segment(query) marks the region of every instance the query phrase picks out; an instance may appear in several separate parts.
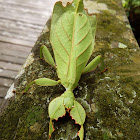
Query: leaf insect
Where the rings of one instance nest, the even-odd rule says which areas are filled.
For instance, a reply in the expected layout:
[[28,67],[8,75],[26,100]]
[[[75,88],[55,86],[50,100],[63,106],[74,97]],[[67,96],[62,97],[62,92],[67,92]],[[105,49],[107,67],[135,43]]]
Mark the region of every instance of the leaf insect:
[[32,82],[25,88],[24,92],[26,92],[30,86],[34,83],[41,86],[53,86],[57,85],[61,83],[65,87],[66,91],[60,96],[52,100],[49,104],[48,111],[50,119],[49,128],[49,136],[50,138],[54,130],[53,124],[52,120],[58,120],[59,117],[65,116],[67,110],[69,112],[71,117],[75,120],[75,122],[81,126],[81,127],[78,133],[80,140],[84,140],[84,129],[83,125],[86,117],[86,113],[84,109],[81,104],[77,102],[74,96],[73,91],[77,86],[79,81],[82,74],[89,72],[95,69],[100,62],[101,64],[101,71],[104,72],[104,68],[103,59],[101,55],[96,57],[87,65],[89,59],[93,52],[94,48],[95,37],[96,25],[96,15],[88,15],[87,11],[84,9],[83,0],[75,0],[70,4],[69,2],[66,7],[63,7],[61,2],[56,2],[54,7],[53,12],[51,23],[50,41],[54,52],[55,62],[54,62],[53,58],[50,53],[46,46],[41,46],[40,51],[40,57],[45,59],[47,63],[56,68],[58,76],[60,80],[57,81],[46,78],[37,79]]

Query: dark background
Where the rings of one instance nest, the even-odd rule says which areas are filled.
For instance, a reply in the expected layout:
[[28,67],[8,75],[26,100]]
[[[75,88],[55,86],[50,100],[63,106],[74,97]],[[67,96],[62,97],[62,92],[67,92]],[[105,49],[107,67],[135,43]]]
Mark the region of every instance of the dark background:
[[123,5],[125,9],[127,15],[131,26],[136,39],[137,39],[137,41],[140,47],[140,0],[123,0]]

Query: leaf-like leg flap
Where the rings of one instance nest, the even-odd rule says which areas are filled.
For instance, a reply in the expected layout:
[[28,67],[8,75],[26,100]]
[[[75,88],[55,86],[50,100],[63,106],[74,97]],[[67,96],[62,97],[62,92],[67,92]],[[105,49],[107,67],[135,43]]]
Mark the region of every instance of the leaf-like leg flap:
[[81,125],[80,131],[78,133],[79,138],[80,136],[80,140],[83,140],[84,132],[84,130],[83,125],[85,121],[86,115],[84,108],[76,101],[74,101],[74,109],[73,107],[70,113],[70,114],[73,120],[74,118],[75,122],[76,123],[80,125]]
[[25,93],[29,88],[32,84],[36,84],[42,86],[54,86],[60,83],[60,80],[56,81],[48,78],[41,78],[37,79],[28,84],[26,88],[24,89],[23,93]]
[[78,135],[80,138],[80,140],[83,140],[84,136],[84,129],[82,124],[81,127],[78,133]]
[[105,71],[104,70],[104,64],[103,59],[101,55],[99,55],[93,59],[85,68],[83,72],[84,73],[85,73],[95,70],[96,68],[99,64],[100,62],[101,64],[101,72]]
[[49,130],[49,137],[51,137],[52,132],[53,134],[54,128],[52,122],[53,119],[58,120],[59,117],[61,117],[65,116],[66,113],[65,108],[63,103],[64,101],[64,97],[58,97],[54,99],[50,102],[48,109],[50,119]]
[[66,113],[65,108],[63,103],[64,101],[64,97],[60,97],[62,96],[58,97],[52,100],[49,105],[48,109],[49,115],[49,116],[53,121],[53,119],[58,120],[59,117],[63,117]]
[[[40,57],[42,60],[42,57],[44,57],[45,61],[49,64],[55,67],[55,63],[53,59],[51,54],[50,53],[48,49],[45,45],[42,45],[40,48]],[[43,56],[41,55],[43,54]]]
[[55,130],[52,122],[52,119],[50,119],[49,128],[49,138],[51,138],[51,135],[54,131]]
[[60,80],[56,81],[48,78],[40,78],[33,81],[38,85],[43,86],[54,86],[59,84],[60,82]]
[[32,81],[32,82],[28,84],[26,88],[24,89],[23,93],[24,93],[28,90],[31,85],[35,83],[35,81]]

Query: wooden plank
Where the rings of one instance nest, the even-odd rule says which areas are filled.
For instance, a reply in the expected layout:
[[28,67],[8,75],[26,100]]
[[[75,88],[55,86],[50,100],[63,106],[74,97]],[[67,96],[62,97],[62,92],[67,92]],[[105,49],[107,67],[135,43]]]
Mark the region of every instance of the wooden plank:
[[[1,0],[1,3],[6,3],[7,5],[10,4],[13,6],[14,5],[21,6],[19,7],[24,7],[25,9],[25,7],[33,9],[35,9],[40,10],[38,9],[42,10],[42,9],[44,5],[44,4],[39,6],[38,4],[37,6],[35,2],[30,4],[29,3],[31,2],[27,1],[29,2],[22,2],[18,0],[19,1],[13,0],[14,1],[8,0],[4,1],[6,0]],[[44,0],[44,2],[45,2],[45,1]],[[44,6],[44,8],[45,8],[45,7]]]
[[[47,0],[48,1],[35,1],[37,2],[31,1],[31,0],[27,2],[28,1],[24,2],[22,0],[22,2],[18,0],[12,0],[14,1],[8,0],[4,1],[6,0],[1,0],[1,3],[4,3],[13,5],[17,5],[17,6],[26,8],[27,7],[28,8],[35,9],[39,11],[39,10],[42,11],[46,9],[51,9],[50,10],[52,9],[52,5],[54,5],[54,3],[58,0],[51,0],[51,2]],[[46,7],[47,5],[47,8]]]
[[8,28],[0,25],[0,33],[1,35],[13,37],[18,38],[25,40],[32,40],[32,41],[36,40],[36,39],[39,35],[40,33],[39,32],[35,32],[35,30],[31,30],[25,29],[24,30],[19,28],[18,27],[14,28],[10,26]]
[[24,34],[25,32],[22,34],[19,32],[19,33],[15,31],[11,32],[10,30],[6,29],[7,30],[1,29],[0,30],[0,35],[6,37],[18,39],[28,41],[33,41],[33,42],[37,39],[37,35],[33,37],[32,35],[28,33]]
[[6,70],[10,70],[18,72],[20,69],[22,65],[9,63],[1,61],[0,62],[0,69]]
[[24,41],[26,40],[17,39],[9,37],[7,37],[0,35],[0,41],[4,42],[8,42],[9,43],[21,45],[28,46],[30,47],[34,45],[34,41],[26,41],[28,40]]
[[14,28],[15,25],[15,29],[17,27],[22,29],[23,28],[30,30],[29,29],[36,31],[40,32],[38,31],[41,30],[41,32],[43,27],[39,25],[27,23],[26,24],[23,22],[13,20],[9,20],[4,18],[1,18],[0,26],[1,25],[2,26],[6,26],[7,28],[12,27]]
[[[4,87],[5,88],[9,88],[13,81],[13,80],[5,78],[1,78],[0,76],[0,88]],[[1,91],[0,94],[1,96]]]
[[47,16],[46,11],[51,13],[52,11],[49,9],[45,7],[43,9],[43,5],[45,4],[42,4],[39,8],[38,4],[37,6],[34,6],[30,7],[26,5],[26,7],[24,4],[24,6],[20,4],[16,3],[15,4],[10,2],[10,3],[5,2],[1,3],[0,1],[0,7],[1,9],[0,10],[7,10],[7,9],[11,11],[11,10],[16,11],[20,11],[25,12],[31,14],[35,14],[39,16],[46,16],[46,14]]
[[24,34],[25,34],[24,32],[26,32],[27,35],[28,32],[32,32],[34,35],[35,37],[37,33],[39,35],[42,30],[42,26],[37,25],[29,24],[26,23],[26,24],[22,22],[17,22],[10,20],[5,19],[1,19],[0,25],[0,29],[6,29],[7,31],[7,29],[11,31],[11,32],[16,31],[16,34],[18,32],[19,34],[19,31],[21,35],[23,31]]
[[[9,20],[22,21],[22,22],[35,24],[43,26],[45,24],[46,20],[46,18],[41,17],[37,16],[39,17],[35,17],[35,15],[29,15],[21,12],[17,14],[17,12],[13,12],[13,13],[10,11],[5,11],[1,12],[3,14],[0,14],[0,18],[9,19]],[[47,17],[50,15],[48,14],[46,17]],[[23,15],[25,16],[20,16]]]
[[2,49],[15,50],[21,51],[22,52],[20,53],[25,52],[29,53],[30,52],[32,48],[24,46],[13,44],[2,42],[0,42],[0,51]]
[[[51,14],[51,11],[50,11],[46,9],[46,11],[44,10],[43,9],[40,13],[40,10],[32,10],[32,8],[27,8],[25,7],[23,8],[19,6],[11,6],[11,3],[9,6],[8,4],[4,5],[5,1],[2,5],[0,3],[0,12],[6,13],[10,11],[11,11],[11,14],[16,15],[21,15],[20,18],[24,18],[23,17],[21,14],[22,13],[23,14],[24,12],[24,17],[27,17],[25,18],[30,17],[34,18],[33,19],[37,18],[36,19],[40,17],[41,19],[39,20],[41,20],[47,16]],[[34,15],[33,17],[31,16]]]
[[25,58],[21,58],[14,56],[9,56],[4,54],[0,54],[0,61],[6,62],[10,62],[15,64],[19,64],[22,65],[25,61],[26,59]]
[[27,52],[22,52],[21,54],[21,51],[16,50],[18,51],[14,50],[2,49],[0,50],[0,54],[5,54],[10,56],[14,56],[22,58],[27,58],[28,54]]
[[[27,28],[26,30],[25,26],[23,29],[22,26],[18,26],[13,24],[17,22],[12,23],[14,22],[8,24],[12,25],[14,26],[5,25],[5,23],[0,23],[3,25],[1,26],[0,24],[0,36],[1,36],[6,39],[7,38],[12,38],[13,41],[13,39],[16,40],[14,39],[18,40],[22,40],[23,43],[23,41],[28,42],[35,42],[35,41],[39,35],[41,31],[42,30],[38,30],[38,33],[36,28],[36,30],[32,28]],[[21,28],[18,28],[19,27]],[[14,41],[13,42],[14,44]]]
[[[50,2],[48,1],[36,1],[36,2],[32,0],[28,1],[14,0],[0,0],[0,102],[2,101],[2,97],[4,97],[10,85],[17,74],[17,72],[20,68],[22,64],[23,64],[36,40],[38,36],[41,32],[44,25],[51,14],[52,13],[52,9],[50,7]],[[48,8],[45,7],[47,6]]]
[[0,69],[0,76],[1,78],[5,78],[14,79],[18,72],[9,70],[4,70]]

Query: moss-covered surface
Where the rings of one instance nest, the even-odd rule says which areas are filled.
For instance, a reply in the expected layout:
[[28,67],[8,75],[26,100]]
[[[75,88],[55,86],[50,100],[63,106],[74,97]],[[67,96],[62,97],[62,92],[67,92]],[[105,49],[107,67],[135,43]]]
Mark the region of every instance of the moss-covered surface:
[[[140,51],[134,38],[131,29],[127,27],[128,21],[124,20],[125,18],[124,12],[118,0],[109,0],[106,2],[100,0],[96,2],[101,2],[107,4],[109,10],[102,11],[97,15],[98,21],[95,50],[90,60],[99,54],[103,55],[105,62],[105,64],[108,69],[104,74],[100,74],[100,66],[93,72],[83,75],[80,80],[78,86],[74,91],[76,99],[82,104],[86,111],[87,117],[84,125],[85,131],[85,140],[94,140],[92,139],[101,140],[138,140],[140,135],[140,120],[139,122],[140,111]],[[44,32],[39,38],[34,47],[32,52],[33,56],[33,61],[29,66],[25,67],[24,73],[23,73],[15,80],[16,90],[16,95],[14,100],[7,107],[2,116],[0,116],[0,140],[14,140],[12,139],[21,140],[44,140],[48,139],[48,123],[49,125],[48,106],[49,102],[56,97],[61,95],[65,91],[64,87],[60,85],[53,87],[42,87],[34,85],[30,88],[26,94],[22,95],[21,93],[28,83],[37,78],[45,77],[58,80],[57,74],[54,68],[50,66],[44,61],[39,59],[39,49],[42,44],[45,44],[52,53],[51,45],[49,41],[49,32]],[[52,140],[78,140],[77,133],[79,128],[67,113],[66,116],[54,122],[55,130],[52,136]],[[115,14],[110,12],[110,9],[116,10]],[[46,25],[50,26],[50,20]],[[123,43],[125,47],[119,47],[122,46]]]

